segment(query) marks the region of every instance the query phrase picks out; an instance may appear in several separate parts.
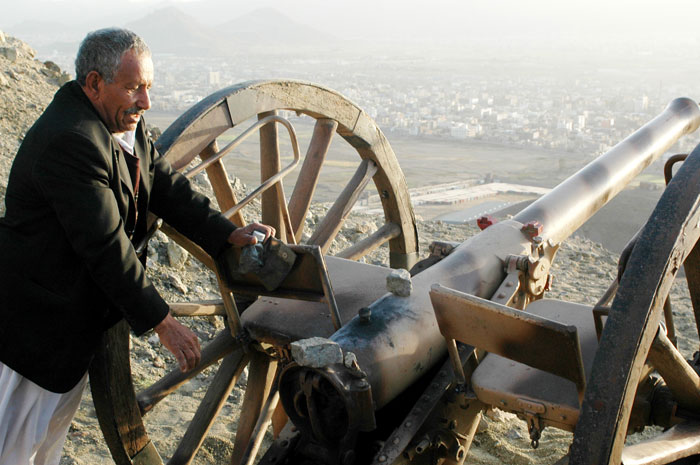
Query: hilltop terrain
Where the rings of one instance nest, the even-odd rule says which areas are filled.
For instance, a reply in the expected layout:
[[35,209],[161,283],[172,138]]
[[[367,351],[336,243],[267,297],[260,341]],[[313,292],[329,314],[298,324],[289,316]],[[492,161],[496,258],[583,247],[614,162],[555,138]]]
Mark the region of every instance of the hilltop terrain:
[[[0,206],[0,212],[4,211],[5,186],[12,159],[26,131],[50,101],[58,86],[69,77],[50,62],[43,63],[36,60],[34,51],[24,42],[0,33]],[[553,463],[565,453],[571,435],[550,428],[546,430],[536,451],[530,448],[526,425],[511,415],[496,412],[483,420],[467,462],[492,465],[504,463],[531,464]],[[615,276],[617,256],[599,244],[576,236],[562,245],[553,272],[556,278],[551,297],[593,305]],[[160,232],[149,248],[149,275],[167,299],[173,301],[216,298],[217,294],[215,277]],[[190,382],[156,408],[146,419],[148,429],[162,454],[166,457],[170,454],[179,435],[170,433],[187,424],[213,376],[213,369],[209,369]],[[110,462],[96,419],[88,390],[70,430],[61,464],[85,465]],[[233,392],[195,462],[199,464],[221,463],[230,450],[240,408],[245,377]],[[146,383],[161,376],[174,365],[174,361],[158,342],[157,337],[149,335],[142,338],[132,338],[133,377],[137,384]],[[429,243],[435,240],[462,241],[479,231],[472,225],[451,225],[436,221],[419,221],[418,226],[422,253],[426,256]],[[376,216],[356,214],[351,217],[331,252],[343,248],[384,221]],[[679,329],[684,333],[679,344],[687,356],[694,346],[689,339],[694,327],[688,308],[688,297],[679,289],[674,297]],[[204,342],[224,326],[219,318],[211,318],[190,323]],[[378,264],[387,264],[389,251],[381,249],[368,260]],[[309,222],[313,222],[325,209],[323,205],[314,206]],[[205,178],[198,178],[196,184],[205,191],[210,189]]]

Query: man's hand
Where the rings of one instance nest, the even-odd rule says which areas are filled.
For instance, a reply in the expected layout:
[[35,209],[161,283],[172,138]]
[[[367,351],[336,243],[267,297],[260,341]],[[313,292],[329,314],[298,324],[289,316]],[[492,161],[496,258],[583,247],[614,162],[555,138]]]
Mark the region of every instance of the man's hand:
[[258,223],[252,223],[243,227],[235,229],[228,238],[228,242],[234,246],[241,247],[248,245],[253,245],[257,243],[257,239],[252,235],[253,231],[259,231],[265,234],[265,240],[274,235],[276,230],[270,226]]
[[154,329],[158,335],[161,343],[174,355],[178,362],[180,369],[183,373],[193,369],[199,362],[201,357],[199,341],[196,335],[188,328],[181,324],[169,313]]

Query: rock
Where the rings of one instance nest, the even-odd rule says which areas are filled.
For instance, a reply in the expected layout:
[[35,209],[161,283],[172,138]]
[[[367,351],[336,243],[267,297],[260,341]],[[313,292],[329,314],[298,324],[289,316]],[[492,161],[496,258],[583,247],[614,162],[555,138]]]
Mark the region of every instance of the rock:
[[186,251],[174,242],[171,241],[167,243],[166,249],[168,264],[172,267],[176,269],[182,269],[189,256],[188,252]]
[[236,386],[238,386],[242,387],[247,385],[248,375],[248,365],[246,365],[246,366],[242,372],[236,384]]
[[340,346],[336,343],[327,339],[318,337],[310,338],[296,341],[291,344],[292,357],[299,365],[316,368],[324,367],[333,364],[343,362],[343,355]]
[[397,296],[405,297],[410,296],[412,289],[411,277],[409,272],[404,269],[396,269],[389,274],[386,279],[387,290]]
[[17,59],[18,54],[17,53],[17,49],[14,47],[2,46],[4,47],[0,47],[0,56],[3,56],[10,61],[14,63]]
[[179,292],[183,294],[187,294],[188,293],[188,289],[177,275],[171,273],[169,274],[168,275],[168,281],[171,286]]
[[488,408],[490,409],[487,409],[484,415],[490,419],[494,421],[496,421],[501,422],[505,420],[503,412],[497,409],[492,408]]
[[72,80],[72,76],[68,73],[63,71],[57,79],[59,87],[60,86],[62,86],[68,82]]
[[54,74],[58,74],[62,73],[60,68],[57,64],[52,61],[49,60],[44,62],[44,67],[50,71]]
[[155,234],[154,238],[157,242],[161,243],[166,244],[170,241],[169,237],[164,233],[162,231],[158,230]]
[[506,434],[506,437],[511,440],[514,440],[523,439],[523,437],[519,430],[516,428],[510,428]]

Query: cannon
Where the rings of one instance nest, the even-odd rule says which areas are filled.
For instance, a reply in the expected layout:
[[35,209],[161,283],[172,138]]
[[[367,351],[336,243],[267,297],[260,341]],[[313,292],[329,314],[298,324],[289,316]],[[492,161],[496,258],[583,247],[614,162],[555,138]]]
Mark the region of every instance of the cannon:
[[[151,218],[154,231],[158,227],[215,273],[222,299],[214,302],[189,302],[172,306],[176,316],[224,316],[228,325],[203,349],[201,363],[187,374],[175,370],[136,394],[130,371],[128,327],[123,323],[110,330],[89,375],[98,419],[115,464],[191,464],[211,425],[246,365],[248,380],[230,462],[236,464],[450,464],[468,463],[469,449],[483,412],[495,408],[512,412],[526,421],[534,448],[546,426],[573,432],[573,444],[558,464],[640,464],[697,463],[700,459],[700,360],[686,361],[675,347],[673,317],[668,296],[671,285],[683,266],[697,321],[700,304],[700,254],[695,246],[700,234],[700,148],[669,163],[684,162],[676,172],[668,165],[668,185],[650,218],[627,249],[619,276],[594,307],[543,298],[552,284],[549,269],[562,242],[680,138],[700,126],[700,108],[692,99],[678,98],[650,122],[507,221],[483,223],[484,230],[463,243],[435,243],[430,256],[419,261],[416,224],[405,181],[395,155],[380,129],[365,112],[336,92],[314,84],[295,81],[256,81],[229,87],[204,99],[176,120],[158,140],[160,152],[189,177],[206,170],[220,209],[237,223],[245,223],[244,206],[260,201],[261,221],[276,226],[280,238],[298,255],[293,267],[278,287],[268,289],[262,276],[237,275],[166,224]],[[172,456],[163,458],[148,434],[142,418],[170,393],[218,361],[218,370]],[[361,157],[355,172],[313,231],[305,231],[305,223],[331,140],[336,132]],[[330,256],[333,241],[370,180],[374,181],[385,219],[384,225],[349,247]],[[258,131],[262,184],[243,199],[236,199],[221,159]],[[303,161],[286,110],[315,119],[311,141]],[[625,446],[626,434],[659,424],[666,432],[639,444]],[[388,242],[391,269],[356,261]],[[282,167],[278,128],[286,128],[294,156]],[[282,183],[299,163],[301,167],[288,202]],[[259,449],[271,423],[275,439],[263,452]],[[399,281],[401,285],[387,293],[386,279]],[[227,139],[228,130],[239,131]]]

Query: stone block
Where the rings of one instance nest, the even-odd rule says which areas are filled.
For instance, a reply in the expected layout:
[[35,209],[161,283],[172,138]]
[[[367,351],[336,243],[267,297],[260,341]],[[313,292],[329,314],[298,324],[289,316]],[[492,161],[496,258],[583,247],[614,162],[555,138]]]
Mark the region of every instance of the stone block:
[[334,364],[343,362],[343,355],[340,347],[337,343],[325,338],[313,337],[311,338],[296,341],[291,344],[292,358],[300,365],[315,368],[319,368]]
[[406,297],[410,296],[412,289],[412,285],[410,273],[404,269],[395,269],[387,276],[386,281],[387,290],[397,296]]

